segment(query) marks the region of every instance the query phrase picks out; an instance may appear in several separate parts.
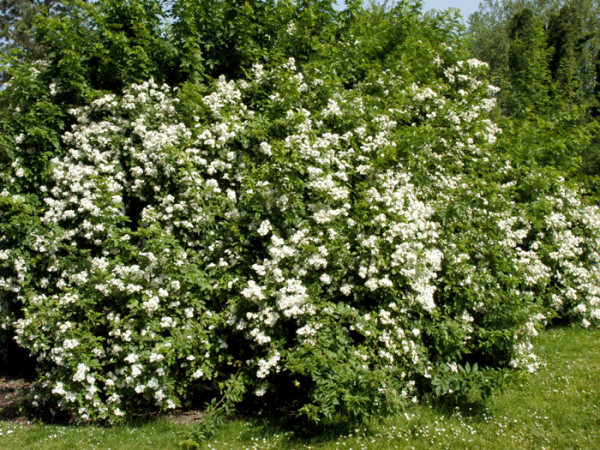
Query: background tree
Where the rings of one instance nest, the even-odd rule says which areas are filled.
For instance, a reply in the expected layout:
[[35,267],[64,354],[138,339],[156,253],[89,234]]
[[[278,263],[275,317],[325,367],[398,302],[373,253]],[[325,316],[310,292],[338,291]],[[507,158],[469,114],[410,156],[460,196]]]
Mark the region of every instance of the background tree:
[[32,32],[36,18],[40,15],[48,16],[48,15],[61,13],[64,9],[64,3],[60,0],[2,0],[0,3],[0,45],[3,53],[12,48],[19,48],[34,56],[41,56],[44,52]]
[[548,63],[551,50],[547,48],[544,28],[531,9],[524,9],[515,15],[510,22],[508,30],[509,41],[508,56],[508,85],[503,86],[506,90],[504,105],[509,115],[520,115],[531,108],[535,108],[537,112],[548,106],[548,96],[551,90]]
[[600,6],[596,0],[508,0],[482,2],[478,11],[470,17],[469,22],[474,55],[491,64],[492,81],[502,88],[499,97],[504,122],[518,116],[519,121],[503,125],[515,137],[513,142],[515,157],[529,159],[538,164],[560,170],[566,176],[584,179],[589,189],[597,192],[597,146],[594,142],[597,124],[597,67],[600,45],[597,29],[600,23]]
[[571,97],[576,97],[577,101],[582,101],[585,94],[591,93],[594,87],[593,78],[593,59],[585,56],[586,52],[593,43],[594,33],[586,31],[583,26],[583,10],[571,3],[565,5],[557,12],[551,14],[548,24],[548,44],[553,50],[552,57],[550,61],[550,69],[553,79],[558,82],[558,87],[565,94]]
[[508,65],[508,51],[510,43],[509,32],[510,24],[515,15],[525,9],[530,9],[539,20],[544,23],[551,12],[558,10],[565,0],[482,0],[477,10],[468,19],[468,28],[471,35],[472,49],[476,57],[490,64],[493,72]]
[[578,79],[586,95],[592,94],[596,78],[595,69],[600,43],[597,31],[600,25],[600,3],[596,0],[485,0],[480,3],[479,9],[469,17],[469,30],[471,34],[472,50],[476,57],[489,63],[495,76],[505,73],[509,64],[508,58],[511,39],[511,27],[515,17],[525,9],[530,10],[547,34],[547,46],[552,49],[551,69],[553,78],[557,79],[560,65],[564,66],[560,71],[565,72],[560,77],[571,80]]

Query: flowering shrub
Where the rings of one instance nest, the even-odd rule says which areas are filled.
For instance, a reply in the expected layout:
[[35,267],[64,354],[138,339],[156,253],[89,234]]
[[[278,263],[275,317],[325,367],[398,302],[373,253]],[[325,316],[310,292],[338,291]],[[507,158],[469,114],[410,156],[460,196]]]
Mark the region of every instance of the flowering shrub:
[[539,296],[556,315],[572,322],[578,322],[586,328],[593,324],[598,324],[600,317],[600,262],[600,212],[596,205],[589,204],[577,190],[567,187],[564,179],[559,178],[549,187],[551,191],[532,206],[532,216],[537,217],[539,221],[530,234],[529,254],[536,254],[536,264],[529,270],[542,272],[546,282],[544,291]]
[[[61,153],[51,161],[46,182],[39,186],[40,205],[30,202],[27,213],[33,220],[22,243],[0,239],[0,303],[2,328],[14,330],[18,344],[37,357],[39,376],[37,402],[55,404],[84,421],[116,421],[128,414],[151,410],[166,410],[222,395],[232,402],[258,397],[270,402],[281,397],[311,420],[393,411],[428,394],[468,399],[487,394],[497,378],[510,368],[536,369],[529,339],[549,315],[548,306],[587,325],[598,322],[598,210],[584,204],[558,180],[555,186],[519,202],[516,193],[527,185],[494,146],[500,130],[489,118],[496,90],[482,81],[486,66],[476,60],[460,61],[451,45],[422,44],[418,68],[403,63],[384,70],[367,70],[349,83],[319,63],[254,65],[244,80],[218,79],[206,86],[189,82],[176,89],[150,81],[131,85],[120,95],[110,93],[71,111],[76,123],[62,136]],[[4,212],[25,203],[18,187],[24,169],[18,161],[2,174],[7,182],[0,196]],[[17,137],[19,150],[29,145]]]

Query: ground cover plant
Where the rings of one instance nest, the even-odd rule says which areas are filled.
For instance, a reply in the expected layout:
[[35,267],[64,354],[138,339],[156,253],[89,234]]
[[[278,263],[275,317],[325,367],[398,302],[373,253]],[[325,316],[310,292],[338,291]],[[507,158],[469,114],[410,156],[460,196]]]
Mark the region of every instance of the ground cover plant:
[[[336,11],[330,1],[272,2],[177,2],[107,0],[92,3],[70,2],[39,16],[33,31],[40,45],[33,60],[26,47],[3,54],[6,82],[3,90],[0,213],[0,321],[4,341],[15,341],[34,362],[38,378],[32,404],[41,411],[83,422],[116,423],[136,415],[208,404],[212,411],[232,412],[241,405],[265,405],[312,422],[353,420],[395,413],[426,398],[462,405],[480,402],[510,374],[539,368],[530,339],[547,323],[557,318],[590,327],[600,323],[600,213],[593,197],[584,197],[574,158],[548,160],[544,141],[521,153],[523,127],[503,131],[494,120],[498,89],[488,82],[488,65],[470,56],[457,18],[447,14],[423,18],[419,2],[401,2],[390,8],[350,2],[346,11]],[[584,145],[592,139],[588,124],[560,137]]]

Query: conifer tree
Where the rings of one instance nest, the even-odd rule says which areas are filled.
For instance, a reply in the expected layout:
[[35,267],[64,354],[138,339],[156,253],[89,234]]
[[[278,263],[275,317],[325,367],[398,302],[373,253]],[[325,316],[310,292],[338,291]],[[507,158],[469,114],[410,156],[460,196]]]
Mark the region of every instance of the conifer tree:
[[550,88],[550,77],[548,63],[550,52],[546,45],[543,25],[536,17],[531,9],[524,9],[513,17],[509,27],[509,36],[510,40],[508,55],[509,78],[511,86],[507,104],[510,112],[516,115],[520,114],[531,107],[538,109],[547,105]]
[[572,97],[582,98],[582,75],[579,70],[582,54],[582,46],[593,36],[590,34],[584,35],[582,24],[581,10],[577,8],[572,4],[566,4],[559,11],[551,15],[548,26],[548,45],[554,50],[550,62],[550,69],[553,79],[558,82],[559,89]]

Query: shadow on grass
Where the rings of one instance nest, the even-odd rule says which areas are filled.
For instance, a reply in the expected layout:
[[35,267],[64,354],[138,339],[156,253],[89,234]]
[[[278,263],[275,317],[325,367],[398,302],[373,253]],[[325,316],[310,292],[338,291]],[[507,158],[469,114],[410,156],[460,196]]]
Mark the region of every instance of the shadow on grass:
[[317,445],[335,441],[342,437],[351,435],[360,426],[362,433],[368,433],[368,421],[352,423],[342,419],[328,421],[328,423],[316,424],[299,419],[269,417],[261,418],[240,417],[239,419],[252,424],[238,436],[242,441],[249,442],[265,439],[269,441],[277,437],[278,447],[285,449],[299,448],[308,445]]
[[[261,442],[277,442],[277,448],[288,449],[294,449],[306,446],[320,446],[355,437],[362,438],[380,434],[387,421],[394,423],[396,428],[404,428],[405,434],[418,436],[422,421],[428,421],[427,416],[416,420],[404,420],[404,413],[412,414],[410,408],[388,418],[382,417],[372,417],[361,421],[355,420],[350,420],[346,417],[340,416],[326,422],[314,424],[301,417],[295,417],[288,415],[265,414],[263,418],[246,414],[237,416],[227,421],[224,428],[217,432],[214,438],[229,439],[228,432],[233,429],[237,430],[235,440],[244,443],[254,442],[260,446]],[[431,410],[434,415],[469,417],[470,420],[485,422],[490,415],[490,411],[485,402],[475,402],[458,405],[454,402],[437,400],[425,403]],[[235,425],[240,422],[246,423],[241,432],[239,426]]]

